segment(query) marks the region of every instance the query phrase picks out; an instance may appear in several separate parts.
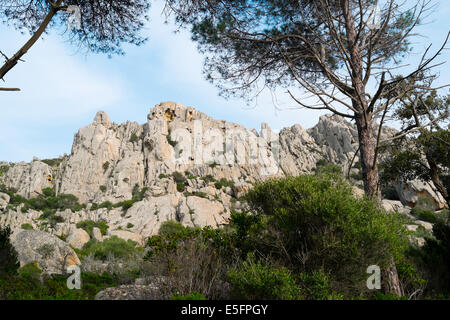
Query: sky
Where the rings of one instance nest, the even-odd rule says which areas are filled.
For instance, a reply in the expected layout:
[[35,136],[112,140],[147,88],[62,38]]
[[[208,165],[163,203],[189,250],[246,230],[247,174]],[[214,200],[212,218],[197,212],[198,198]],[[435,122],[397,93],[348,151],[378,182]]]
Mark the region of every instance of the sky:
[[[70,154],[74,134],[82,127],[91,123],[97,111],[104,110],[116,124],[129,120],[144,123],[151,108],[162,102],[173,101],[195,108],[217,119],[238,123],[246,127],[259,129],[262,122],[267,122],[275,131],[299,123],[304,129],[314,126],[323,112],[295,108],[295,103],[280,89],[276,102],[269,92],[265,92],[249,106],[245,100],[235,98],[227,100],[219,96],[219,90],[203,78],[202,70],[203,56],[198,52],[187,31],[174,32],[175,28],[171,23],[165,24],[162,12],[162,0],[153,5],[150,13],[151,21],[143,32],[150,40],[141,47],[125,46],[126,55],[109,58],[105,55],[80,52],[65,42],[60,33],[52,31],[34,45],[21,62],[5,77],[6,82],[0,86],[21,87],[21,92],[0,92],[0,161],[31,161],[34,156],[44,159],[57,157],[65,153]],[[438,2],[435,11],[417,31],[421,36],[412,41],[414,51],[406,60],[413,63],[419,58],[419,54],[431,43],[436,50],[441,44],[450,28],[450,2],[443,0]],[[0,50],[11,56],[30,37],[4,25],[0,25]],[[441,75],[439,83],[450,83],[449,63],[440,67]],[[438,60],[445,61],[450,60],[448,49]]]

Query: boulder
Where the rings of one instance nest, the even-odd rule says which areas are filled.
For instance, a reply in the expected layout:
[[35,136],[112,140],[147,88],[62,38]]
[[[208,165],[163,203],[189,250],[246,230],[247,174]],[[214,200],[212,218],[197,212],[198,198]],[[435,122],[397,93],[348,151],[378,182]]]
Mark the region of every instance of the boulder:
[[437,191],[432,182],[425,182],[418,180],[414,180],[407,183],[403,183],[396,185],[396,189],[400,199],[403,204],[412,208],[416,205],[420,197],[429,198],[434,202],[435,206],[435,210],[439,210],[447,207],[446,202],[442,195]]
[[31,263],[36,262],[38,266],[44,273],[51,274],[64,274],[68,267],[81,264],[81,263],[77,255],[69,245],[55,236],[43,231],[33,230],[25,230],[16,234],[12,237],[11,241],[18,254],[18,258],[21,266]]
[[80,249],[90,240],[90,236],[89,235],[85,230],[76,228],[69,235],[66,240],[66,242],[72,246],[73,248]]
[[99,228],[95,227],[94,227],[92,231],[92,235],[93,239],[98,240],[96,241],[101,242],[103,241],[103,237],[101,232]]
[[382,199],[382,205],[383,209],[387,212],[394,212],[405,213],[409,213],[410,210],[406,209],[403,205],[401,201],[389,200],[384,199],[383,201]]

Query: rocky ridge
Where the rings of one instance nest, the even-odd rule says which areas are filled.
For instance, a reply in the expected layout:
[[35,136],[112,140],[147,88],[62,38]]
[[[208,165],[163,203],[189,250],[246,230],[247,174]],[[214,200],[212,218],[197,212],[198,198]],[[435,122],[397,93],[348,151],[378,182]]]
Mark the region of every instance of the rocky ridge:
[[[207,226],[218,227],[227,223],[232,210],[238,210],[245,205],[238,200],[256,181],[277,176],[311,173],[319,160],[324,159],[337,164],[347,171],[354,157],[354,163],[358,162],[357,149],[357,133],[354,125],[335,115],[323,115],[315,127],[306,130],[297,124],[276,134],[267,124],[262,124],[260,132],[249,130],[238,124],[213,119],[200,111],[172,102],[165,102],[151,109],[146,123],[126,122],[122,124],[114,124],[105,112],[99,111],[91,124],[80,129],[75,135],[70,155],[49,161],[36,159],[29,163],[10,163],[0,162],[0,183],[29,199],[40,195],[46,187],[53,189],[56,194],[73,194],[86,206],[74,212],[69,209],[55,213],[61,218],[53,225],[43,224],[40,218],[43,212],[25,208],[21,205],[15,208],[8,205],[10,201],[8,194],[0,193],[0,226],[9,225],[16,236],[28,239],[52,237],[58,240],[57,236],[64,239],[74,248],[81,248],[91,237],[76,227],[77,223],[87,220],[104,221],[109,225],[108,232],[103,236],[96,233],[98,239],[116,236],[143,244],[145,239],[157,233],[161,223],[170,220],[176,220],[187,226]],[[433,200],[437,209],[443,208],[445,202],[429,183],[414,182],[396,187],[402,202],[384,202],[386,210],[407,210],[404,205],[412,208],[420,195]],[[45,230],[47,235],[39,234],[22,230],[25,224],[36,230]],[[110,205],[134,199],[126,209]],[[389,136],[396,132],[393,128],[383,128],[383,136]],[[137,191],[141,197],[135,199]],[[359,170],[352,167],[351,172]]]

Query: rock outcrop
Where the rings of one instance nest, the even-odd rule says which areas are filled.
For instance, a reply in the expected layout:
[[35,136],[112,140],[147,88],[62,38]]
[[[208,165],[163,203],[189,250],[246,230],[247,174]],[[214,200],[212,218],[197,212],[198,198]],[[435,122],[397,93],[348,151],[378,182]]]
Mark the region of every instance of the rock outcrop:
[[[278,134],[272,131],[268,124],[262,124],[260,132],[232,123],[213,119],[200,111],[172,102],[165,102],[151,109],[146,122],[142,125],[135,122],[113,123],[105,112],[99,110],[91,124],[80,129],[75,135],[70,155],[52,162],[35,159],[30,163],[20,163],[14,164],[0,163],[1,170],[0,182],[24,197],[31,198],[40,195],[45,188],[51,188],[58,194],[74,194],[85,207],[75,212],[68,210],[55,212],[59,218],[54,224],[44,224],[40,212],[18,206],[7,206],[10,200],[8,194],[0,193],[0,225],[10,225],[15,236],[37,237],[33,231],[22,231],[22,226],[45,230],[50,237],[61,236],[74,248],[81,248],[90,238],[85,231],[77,229],[76,224],[83,220],[104,221],[108,224],[108,234],[103,237],[98,229],[93,232],[92,237],[99,241],[112,236],[133,240],[142,245],[149,236],[156,235],[162,223],[169,220],[176,220],[188,226],[208,226],[217,227],[227,224],[232,210],[239,210],[244,206],[239,200],[256,181],[278,176],[311,173],[319,160],[325,159],[347,170],[352,162],[358,162],[357,148],[358,138],[355,125],[336,115],[323,115],[316,126],[310,129],[303,129],[299,124],[281,130]],[[413,207],[419,196],[426,196],[434,199],[437,208],[442,208],[444,202],[441,196],[434,192],[432,187],[413,182],[407,186],[400,186],[398,190],[402,203],[389,201],[382,202],[387,211],[408,211],[403,205]],[[395,133],[394,129],[383,128],[383,136],[389,136]],[[127,205],[112,205],[128,201]],[[31,254],[34,249],[25,249]]]
[[34,230],[24,230],[12,237],[12,243],[18,254],[18,258],[21,266],[31,263],[37,263],[38,267],[45,273],[50,274],[61,274],[65,273],[68,267],[81,264],[79,258],[74,251],[65,242],[54,236],[46,232]]

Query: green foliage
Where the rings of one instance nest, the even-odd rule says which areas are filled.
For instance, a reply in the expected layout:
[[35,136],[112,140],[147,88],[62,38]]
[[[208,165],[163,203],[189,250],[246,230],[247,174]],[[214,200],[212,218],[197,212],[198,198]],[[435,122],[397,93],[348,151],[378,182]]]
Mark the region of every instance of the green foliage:
[[174,147],[179,143],[176,141],[172,140],[170,134],[166,136],[166,138],[169,144],[173,147]]
[[435,223],[437,220],[437,218],[433,211],[425,210],[418,208],[417,209],[416,207],[411,210],[411,214],[420,220],[425,221],[432,223]]
[[106,192],[107,188],[105,185],[101,185],[99,188],[102,192]]
[[170,220],[161,224],[158,234],[161,236],[167,236],[175,234],[182,232],[185,228],[180,222]]
[[128,140],[132,143],[136,142],[140,139],[139,138],[136,133],[137,132],[133,132],[130,137],[130,140]]
[[228,271],[227,275],[232,287],[232,294],[234,299],[257,300],[292,300],[301,299],[300,290],[289,270],[283,267],[279,268],[274,267],[264,264],[259,261],[255,261],[254,257],[250,255],[244,262]]
[[54,158],[52,159],[45,159],[40,161],[44,163],[45,163],[51,167],[53,168],[57,168],[61,163],[64,159],[65,158]]
[[310,273],[302,273],[299,275],[299,279],[304,297],[309,300],[339,300],[343,299],[343,295],[332,292],[330,281],[330,277],[326,274],[319,270],[315,270]]
[[203,294],[196,292],[194,292],[187,295],[182,296],[177,294],[173,295],[171,299],[172,300],[207,300],[205,296]]
[[221,187],[228,187],[233,188],[234,186],[234,182],[230,180],[224,179],[226,178],[221,178],[220,180],[215,182],[215,188],[219,190],[223,188]]
[[163,174],[162,172],[158,177],[159,179],[163,179],[167,177],[167,175]]
[[211,174],[207,174],[209,175],[206,175],[200,178],[202,180],[208,183],[211,182],[215,182],[216,180]]
[[3,165],[1,166],[0,167],[0,177],[4,174],[9,170],[9,166],[7,165]]
[[77,201],[79,201],[77,197],[71,194],[59,194],[57,197],[54,192],[51,188],[46,188],[42,190],[42,194],[35,198],[27,199],[19,195],[13,190],[7,188],[3,185],[0,185],[0,192],[7,193],[10,197],[10,204],[15,207],[21,204],[24,204],[24,211],[27,211],[29,209],[33,209],[39,211],[51,210],[56,211],[63,211],[69,209],[73,212],[79,211],[86,207],[84,204],[82,205]]
[[116,236],[112,236],[112,237],[105,239],[101,242],[98,242],[94,239],[92,239],[83,246],[82,250],[77,250],[77,252],[81,257],[85,256],[92,255],[96,258],[105,261],[108,257],[108,255],[112,255],[115,259],[126,259],[131,256],[135,252],[142,250],[136,246],[136,242],[129,240],[126,241]]
[[130,223],[128,223],[127,226],[127,228],[133,228],[134,226],[134,224]]
[[[254,214],[262,214],[268,218],[263,228],[264,232],[259,232],[260,236],[254,235],[253,245],[259,251],[287,262],[290,268],[299,272],[310,272],[323,268],[322,271],[329,274],[337,292],[352,296],[361,294],[364,290],[365,269],[370,265],[376,264],[383,268],[389,265],[391,257],[400,258],[408,245],[407,235],[403,226],[395,215],[387,215],[377,207],[375,203],[368,199],[358,199],[353,197],[350,185],[339,176],[319,174],[315,176],[303,176],[269,180],[256,186],[248,193],[247,198]],[[297,253],[301,251],[306,258],[301,265],[295,262]],[[273,245],[276,240],[280,243],[279,247]]]
[[186,177],[181,173],[177,171],[176,171],[172,173],[172,176],[175,182],[178,183],[185,183],[186,181]]
[[102,167],[103,167],[104,172],[105,174],[108,169],[110,165],[109,161],[105,161],[107,162],[104,162]]
[[28,230],[33,230],[33,226],[27,223],[21,225],[21,229]]
[[117,276],[105,273],[101,275],[88,272],[81,273],[81,290],[71,290],[67,288],[67,275],[52,275],[41,278],[41,272],[35,264],[29,264],[19,269],[17,274],[9,274],[4,277],[0,277],[0,299],[15,300],[93,300],[95,296],[98,292],[107,288],[119,285]]
[[324,174],[339,175],[343,175],[342,170],[339,166],[332,163],[325,159],[320,159],[322,160],[317,161],[315,171],[316,174]]
[[177,183],[176,184],[178,193],[179,192],[184,192],[185,188],[185,184],[180,182],[179,182]]
[[146,192],[147,192],[148,188],[146,187],[140,189],[138,184],[135,184],[132,191],[132,200],[136,202],[143,200]]
[[18,255],[16,251],[12,245],[10,241],[11,230],[8,226],[4,228],[0,226],[0,280],[5,273],[13,273],[19,268]]
[[77,223],[75,227],[85,230],[90,236],[92,239],[92,232],[94,227],[96,227],[101,230],[102,235],[106,235],[107,231],[109,227],[106,222],[102,220],[100,221],[85,220]]

